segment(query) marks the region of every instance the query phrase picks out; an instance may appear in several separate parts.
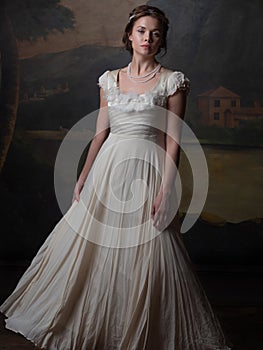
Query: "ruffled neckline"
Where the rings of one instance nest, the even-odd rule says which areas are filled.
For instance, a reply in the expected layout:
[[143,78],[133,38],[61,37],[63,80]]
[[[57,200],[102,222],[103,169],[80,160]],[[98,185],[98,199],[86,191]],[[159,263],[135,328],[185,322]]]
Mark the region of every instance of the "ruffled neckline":
[[157,105],[161,106],[165,106],[166,102],[166,98],[162,93],[161,95],[158,88],[159,84],[158,80],[158,84],[152,89],[141,94],[132,91],[126,92],[122,92],[116,84],[114,84],[105,92],[109,105],[127,112],[130,111],[142,111],[146,109],[150,109]]
[[117,78],[118,70],[111,71],[107,70],[103,75],[99,77],[99,86],[103,87],[105,96],[110,107],[128,110],[142,110],[155,107],[156,106],[166,107],[168,95],[169,96],[173,94],[179,89],[189,91],[189,79],[185,77],[183,73],[179,71],[172,71],[165,68],[160,74],[159,79],[154,87],[142,93],[138,93],[134,91],[121,91],[118,85]]

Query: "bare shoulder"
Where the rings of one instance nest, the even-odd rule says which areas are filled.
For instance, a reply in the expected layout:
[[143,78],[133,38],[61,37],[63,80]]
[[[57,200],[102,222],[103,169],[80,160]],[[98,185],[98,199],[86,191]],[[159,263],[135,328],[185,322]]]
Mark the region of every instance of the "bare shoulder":
[[128,66],[123,66],[125,67],[121,67],[120,70],[123,72],[127,73]]
[[127,72],[128,66],[124,66],[126,67],[122,67],[117,70],[122,74],[122,73],[127,74]]
[[160,72],[164,72],[168,74],[170,74],[174,72],[173,70],[164,66],[161,66],[161,68]]

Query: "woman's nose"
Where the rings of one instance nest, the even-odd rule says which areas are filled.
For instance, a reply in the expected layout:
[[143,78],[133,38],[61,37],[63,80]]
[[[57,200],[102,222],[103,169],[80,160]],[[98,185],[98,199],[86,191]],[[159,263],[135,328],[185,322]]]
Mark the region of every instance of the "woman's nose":
[[145,36],[145,41],[150,42],[152,41],[152,37],[151,37],[150,33],[147,33],[146,31]]

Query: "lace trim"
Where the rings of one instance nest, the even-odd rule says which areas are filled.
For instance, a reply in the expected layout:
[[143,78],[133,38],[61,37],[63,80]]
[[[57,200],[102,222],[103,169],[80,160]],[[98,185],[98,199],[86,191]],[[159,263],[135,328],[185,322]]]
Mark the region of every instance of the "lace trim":
[[168,77],[167,84],[167,93],[169,95],[167,96],[172,95],[178,90],[186,91],[187,95],[189,93],[190,89],[190,81],[183,73],[179,71],[175,71]]
[[98,85],[103,88],[105,97],[110,105],[112,106],[121,108],[124,111],[130,111],[134,110],[139,111],[152,108],[157,105],[165,108],[167,101],[167,97],[174,94],[178,90],[184,90],[188,95],[190,88],[190,81],[182,72],[178,71],[172,72],[168,77],[166,81],[166,88],[164,87],[163,82],[161,84],[157,84],[157,87],[153,89],[142,94],[139,94],[135,92],[129,92],[125,93],[121,92],[119,88],[113,78],[109,76],[110,71],[106,70],[99,78],[98,81]]
[[108,75],[110,71],[108,70],[106,71],[100,76],[98,80],[98,84],[96,84],[103,88],[104,92],[105,92],[105,94],[108,89]]
[[113,106],[127,112],[135,110],[137,111],[141,111],[152,108],[157,105],[157,106],[166,107],[167,97],[163,95],[160,95],[158,91],[153,91],[147,92],[143,94],[138,94],[134,92],[123,93],[116,87],[111,87],[105,92],[105,96],[109,104],[109,106]]

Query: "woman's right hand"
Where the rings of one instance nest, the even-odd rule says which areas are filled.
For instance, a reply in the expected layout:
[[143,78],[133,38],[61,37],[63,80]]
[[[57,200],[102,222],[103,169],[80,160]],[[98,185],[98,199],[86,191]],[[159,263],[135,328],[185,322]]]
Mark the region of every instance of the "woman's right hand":
[[84,186],[84,182],[80,182],[78,181],[75,186],[73,194],[72,203],[72,205],[74,201],[77,200],[79,203],[80,198],[80,194]]

